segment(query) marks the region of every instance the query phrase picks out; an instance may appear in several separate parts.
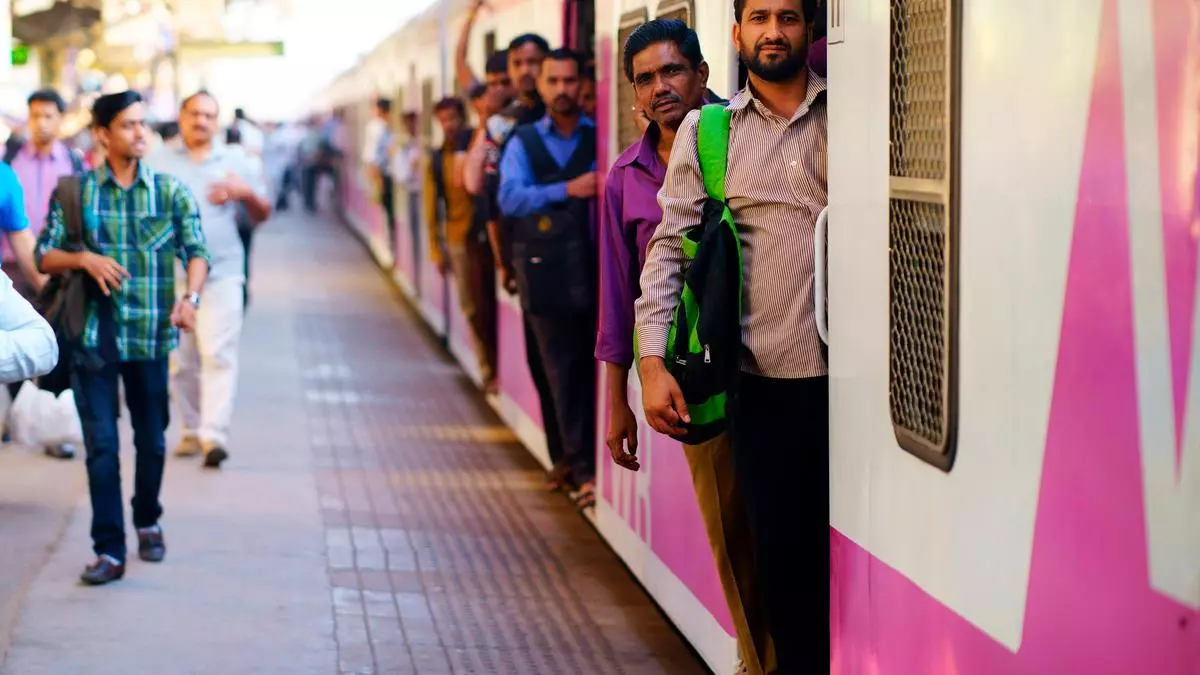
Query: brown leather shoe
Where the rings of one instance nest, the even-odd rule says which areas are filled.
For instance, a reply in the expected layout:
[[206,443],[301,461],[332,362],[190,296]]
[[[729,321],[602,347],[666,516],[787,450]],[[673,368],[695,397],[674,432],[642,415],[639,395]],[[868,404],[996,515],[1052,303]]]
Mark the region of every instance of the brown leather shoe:
[[123,578],[125,570],[124,564],[107,555],[101,555],[90,565],[86,567],[80,578],[83,583],[93,586],[103,585]]

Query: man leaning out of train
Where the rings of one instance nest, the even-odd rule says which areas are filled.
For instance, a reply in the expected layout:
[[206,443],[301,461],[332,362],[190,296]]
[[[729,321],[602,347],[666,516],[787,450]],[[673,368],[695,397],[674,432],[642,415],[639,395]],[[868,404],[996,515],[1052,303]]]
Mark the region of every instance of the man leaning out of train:
[[[828,672],[829,662],[828,402],[826,364],[816,327],[813,301],[815,221],[826,204],[826,80],[808,68],[808,37],[816,13],[815,0],[734,0],[734,45],[749,73],[748,85],[728,103],[730,131],[725,189],[742,250],[743,314],[741,326],[740,369],[729,417],[735,469],[751,524],[759,589],[774,642],[780,675]],[[660,198],[664,217],[650,242],[641,282],[643,292],[635,307],[645,414],[652,427],[659,432],[685,437],[691,418],[679,386],[665,363],[668,332],[683,282],[682,233],[701,222],[707,195],[697,150],[698,112],[690,112],[678,130]]]
[[581,64],[577,54],[563,48],[546,54],[537,85],[548,114],[539,121],[517,127],[505,148],[500,167],[499,205],[511,220],[512,259],[522,304],[545,369],[553,411],[562,435],[563,453],[576,486],[575,501],[581,509],[594,505],[595,439],[595,364],[592,356],[596,332],[596,245],[593,212],[597,186],[595,124],[582,112],[579,100]]
[[[638,281],[647,245],[663,215],[657,197],[663,183],[677,130],[687,115],[704,104],[722,102],[706,88],[709,73],[696,32],[677,19],[655,19],[637,27],[624,44],[624,69],[635,95],[634,113],[643,111],[650,123],[643,135],[617,158],[606,179],[600,226],[600,320],[595,355],[605,365],[610,403],[606,442],[616,464],[637,472],[637,422],[627,397],[628,372],[633,361],[634,302],[640,294]],[[765,615],[755,589],[755,573],[746,512],[735,476],[728,434],[723,433],[714,439],[683,447],[692,474],[695,491],[737,637],[740,662],[735,672],[759,675],[773,671],[774,659]]]

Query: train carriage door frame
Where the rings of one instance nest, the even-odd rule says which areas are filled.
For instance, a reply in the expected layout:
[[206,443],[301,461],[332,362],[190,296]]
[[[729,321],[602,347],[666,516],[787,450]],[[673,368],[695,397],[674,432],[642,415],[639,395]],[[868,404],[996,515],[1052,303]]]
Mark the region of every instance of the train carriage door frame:
[[614,97],[616,108],[616,116],[612,126],[616,129],[616,151],[622,151],[641,137],[632,112],[635,106],[635,93],[624,72],[623,52],[625,42],[634,30],[649,20],[649,14],[645,6],[625,13],[619,18],[616,47],[617,55],[613,77]]

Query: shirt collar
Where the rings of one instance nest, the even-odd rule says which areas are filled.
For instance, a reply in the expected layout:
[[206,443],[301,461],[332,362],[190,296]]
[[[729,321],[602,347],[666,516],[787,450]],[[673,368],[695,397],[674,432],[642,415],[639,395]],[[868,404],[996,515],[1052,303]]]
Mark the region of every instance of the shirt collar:
[[648,170],[652,169],[658,162],[657,147],[660,135],[658,123],[652,122],[638,141],[619,157],[614,164],[618,167],[628,167],[636,163]]
[[[540,131],[544,134],[551,134],[558,135],[553,125],[553,121],[549,114],[545,114],[538,123]],[[594,126],[593,120],[586,115],[581,114],[579,122],[576,128],[576,133],[580,129],[586,126]]]
[[[48,157],[53,161],[60,161],[66,159],[68,154],[68,150],[63,142],[57,140],[52,143]],[[22,147],[21,154],[29,158],[38,158],[37,152],[32,140],[28,140]]]
[[[153,171],[145,161],[139,161],[135,180],[135,184],[139,182],[148,188],[153,188]],[[97,182],[102,185],[110,182],[115,186],[122,187],[117,181],[109,166],[107,161],[103,161],[96,170]]]
[[[231,150],[228,144],[216,142],[214,140],[209,154],[205,161],[206,162],[223,159]],[[163,145],[172,150],[175,154],[187,157],[188,151],[181,137],[177,136]]]
[[[827,91],[827,80],[809,69],[807,90],[805,100],[797,111],[797,116],[807,111],[816,100]],[[753,108],[766,115],[766,109],[751,91],[749,83],[732,98],[728,106],[731,111],[739,111],[754,103]]]

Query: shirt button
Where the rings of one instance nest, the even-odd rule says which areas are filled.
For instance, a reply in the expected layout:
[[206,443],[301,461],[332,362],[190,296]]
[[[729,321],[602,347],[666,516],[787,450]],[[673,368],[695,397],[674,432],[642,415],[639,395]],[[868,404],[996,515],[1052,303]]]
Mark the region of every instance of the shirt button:
[[792,167],[796,167],[797,165],[797,161],[792,161],[791,164]]

